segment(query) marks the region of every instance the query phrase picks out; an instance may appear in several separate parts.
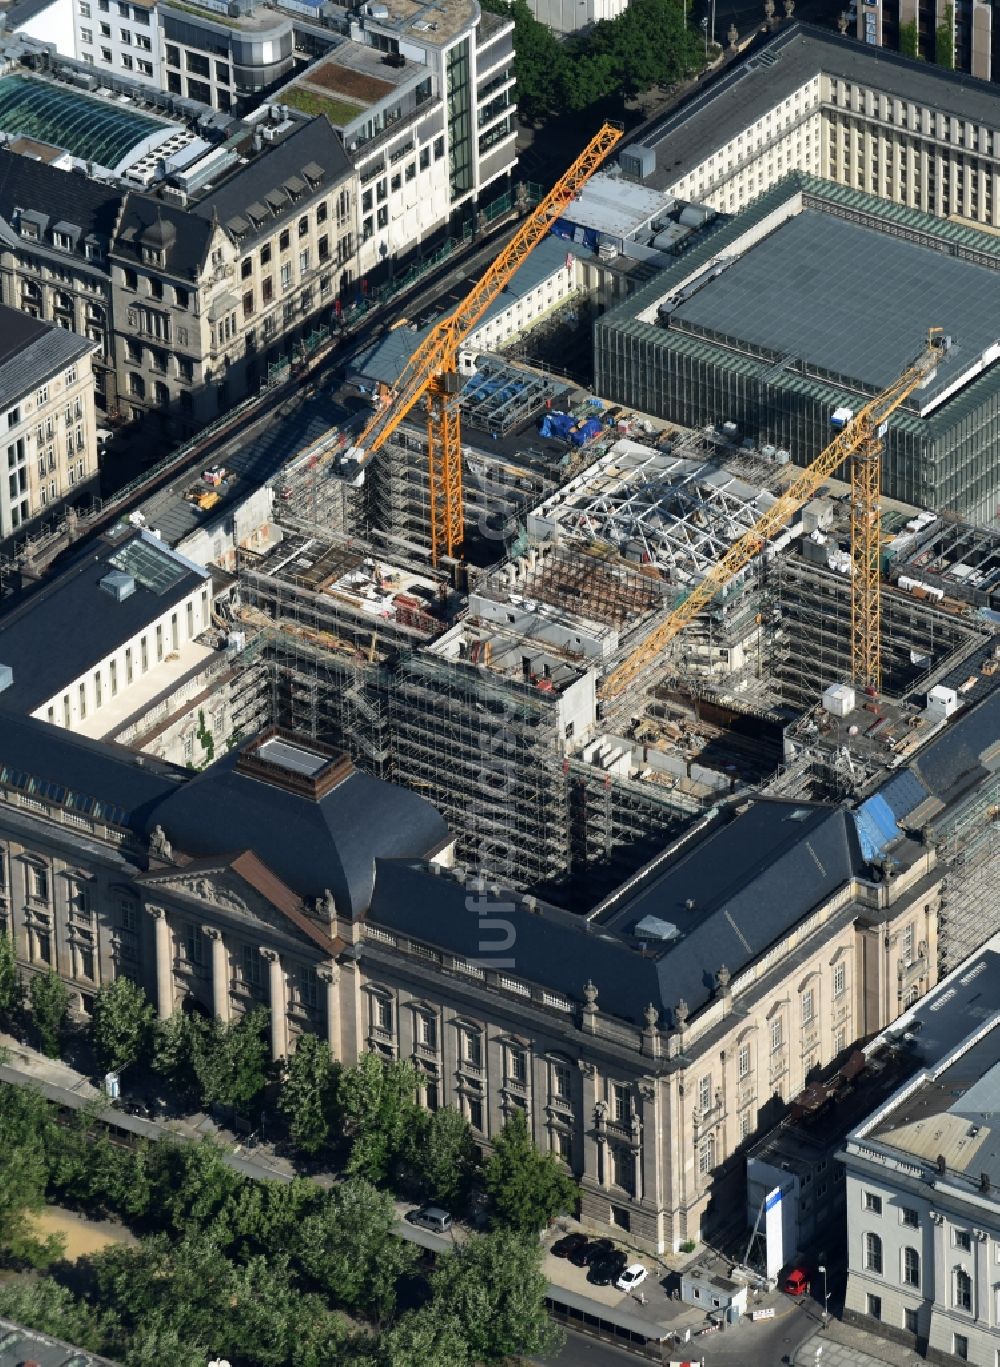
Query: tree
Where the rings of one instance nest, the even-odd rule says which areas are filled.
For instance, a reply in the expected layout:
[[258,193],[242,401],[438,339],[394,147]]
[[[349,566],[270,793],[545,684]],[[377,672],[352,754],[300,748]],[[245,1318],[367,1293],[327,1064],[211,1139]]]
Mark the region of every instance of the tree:
[[559,1347],[563,1336],[549,1318],[545,1306],[547,1283],[541,1271],[541,1245],[506,1230],[472,1238],[439,1258],[431,1278],[432,1298],[429,1311],[442,1323],[457,1323],[474,1362],[501,1362],[510,1357],[553,1354]]
[[536,1233],[545,1227],[555,1215],[575,1209],[579,1193],[575,1183],[554,1155],[539,1153],[528,1131],[524,1110],[516,1107],[497,1139],[485,1171],[485,1187],[493,1202],[496,1222],[523,1233]]
[[0,1019],[8,1021],[22,1003],[23,993],[13,942],[5,932],[0,937]]
[[193,1017],[182,1011],[176,1011],[169,1017],[155,1025],[153,1040],[153,1068],[183,1095],[192,1094],[198,1085],[193,1062],[196,1038],[207,1028],[207,1022],[200,1017]]
[[954,6],[948,3],[944,8],[941,25],[935,29],[935,61],[939,66],[952,71],[955,65]]
[[295,1052],[289,1061],[278,1101],[278,1108],[288,1119],[290,1136],[296,1147],[306,1154],[315,1154],[326,1144],[330,1133],[330,1120],[335,1098],[336,1074],[327,1043],[314,1034],[304,1034],[299,1037]]
[[168,1225],[178,1233],[202,1236],[209,1235],[217,1247],[228,1248],[234,1237],[233,1222],[236,1198],[247,1180],[231,1168],[221,1147],[209,1138],[198,1141],[160,1142],[150,1157],[151,1164],[150,1177],[153,1193],[152,1205],[158,1212],[161,1225]]
[[93,1310],[85,1301],[77,1299],[70,1290],[50,1278],[15,1279],[0,1284],[0,1315],[36,1331],[67,1341],[85,1350],[101,1352],[115,1328],[114,1316]]
[[433,1112],[418,1111],[407,1139],[406,1152],[408,1166],[423,1195],[446,1206],[453,1206],[459,1199],[472,1173],[475,1159],[475,1148],[468,1122],[455,1107],[443,1107]]
[[234,1106],[247,1106],[258,1098],[267,1083],[267,1071],[270,1058],[268,1035],[269,1010],[257,1005],[235,1022],[227,1023],[216,1020],[194,1034],[192,1044],[192,1062],[204,1103]]
[[398,1280],[415,1266],[417,1251],[415,1246],[398,1238],[394,1232],[395,1210],[392,1198],[363,1180],[353,1178],[334,1187],[325,1203],[301,1222],[294,1248],[296,1259],[316,1285],[346,1309],[369,1311],[382,1318],[394,1308]]
[[918,24],[914,21],[899,25],[899,50],[903,55],[916,59],[920,59]]
[[46,1152],[54,1130],[47,1104],[37,1093],[22,1088],[5,1086],[0,1095],[0,1255],[41,1267],[59,1256],[62,1250],[61,1241],[55,1238],[39,1239],[31,1227],[31,1215],[44,1207],[48,1175]]
[[143,1055],[150,1040],[154,1017],[154,1010],[141,986],[124,976],[120,976],[111,983],[101,988],[96,995],[92,1015],[91,1032],[96,1051],[102,1067],[106,1070],[120,1070],[137,1062]]
[[403,1150],[407,1135],[412,1126],[419,1123],[417,1097],[420,1078],[413,1064],[406,1060],[385,1060],[375,1053],[364,1053],[355,1066],[340,1072],[337,1087],[337,1105],[344,1131],[353,1142],[346,1171],[375,1183],[385,1181]]
[[566,61],[564,50],[549,28],[534,17],[526,0],[483,0],[483,8],[514,21],[514,71],[516,80],[518,115],[529,122],[539,121],[559,108],[560,78]]
[[472,1360],[460,1325],[453,1317],[439,1315],[432,1306],[427,1306],[406,1314],[383,1336],[380,1344],[379,1361],[385,1367],[468,1367]]
[[61,1032],[69,1011],[69,992],[56,972],[51,969],[45,974],[32,977],[30,992],[31,1007],[34,1023],[40,1037],[43,1052],[50,1058],[58,1058]]
[[296,1177],[291,1182],[267,1181],[248,1181],[243,1183],[235,1194],[229,1212],[235,1247],[244,1258],[255,1253],[265,1254],[274,1249],[289,1249],[297,1243],[300,1225],[306,1217],[316,1212],[326,1201],[326,1196],[316,1184],[304,1178]]

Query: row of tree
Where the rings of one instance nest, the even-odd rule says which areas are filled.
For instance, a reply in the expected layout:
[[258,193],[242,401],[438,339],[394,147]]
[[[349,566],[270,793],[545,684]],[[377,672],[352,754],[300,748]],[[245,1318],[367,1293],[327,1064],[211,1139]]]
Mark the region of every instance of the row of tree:
[[[419,1103],[423,1078],[411,1062],[366,1054],[351,1068],[335,1066],[324,1040],[306,1033],[282,1072],[276,1101],[294,1147],[307,1157],[340,1155],[345,1173],[380,1186],[390,1186],[453,1207],[465,1198],[476,1175],[476,1148],[467,1120],[450,1106],[430,1111]],[[122,977],[98,992],[92,1016],[93,1042],[103,1068],[124,1069],[150,1056],[155,1069],[179,1091],[201,1104],[253,1105],[270,1077],[266,1008],[256,1008],[229,1025],[180,1012],[159,1024],[141,987]],[[498,1223],[526,1232],[538,1232],[557,1213],[575,1208],[576,1186],[556,1157],[539,1153],[532,1143],[523,1113],[516,1112],[498,1140],[483,1177]]]
[[37,1237],[30,1216],[50,1201],[128,1222],[139,1238],[135,1246],[116,1246],[73,1267],[71,1280],[58,1262],[47,1274],[0,1282],[0,1314],[121,1360],[129,1367],[194,1367],[219,1353],[243,1367],[318,1367],[333,1362],[370,1367],[461,1367],[554,1350],[559,1339],[545,1313],[539,1244],[506,1229],[470,1239],[441,1257],[428,1277],[418,1276],[417,1250],[395,1237],[393,1200],[362,1178],[349,1178],[328,1192],[301,1178],[286,1182],[254,1182],[229,1168],[220,1149],[208,1142],[139,1142],[133,1150],[118,1147],[86,1111],[60,1127],[50,1106],[30,1090],[2,1086],[0,1093],[0,1252],[7,1263],[48,1267],[60,1252],[56,1242]]
[[[354,1067],[342,1068],[332,1062],[328,1047],[317,1035],[305,1034],[281,1074],[276,1098],[293,1147],[305,1157],[342,1158],[344,1174],[453,1207],[465,1199],[478,1175],[477,1150],[467,1121],[455,1108],[430,1110],[420,1104],[423,1077],[411,1062],[365,1054]],[[268,1043],[268,1010],[257,1006],[230,1024],[181,1011],[159,1023],[142,987],[122,976],[97,992],[90,1024],[93,1046],[102,1069],[120,1072],[147,1062],[190,1106],[250,1107],[258,1103],[273,1074]],[[516,1111],[498,1139],[481,1178],[499,1225],[528,1233],[538,1232],[557,1214],[575,1209],[577,1188],[559,1160],[534,1148],[523,1113]],[[67,1008],[66,988],[55,974],[34,976],[30,992],[32,1019],[49,1052],[56,1053]],[[0,1014],[9,1015],[21,1003],[21,987],[10,941],[0,936]]]
[[633,97],[656,86],[669,87],[696,74],[704,65],[704,40],[686,27],[683,0],[633,0],[618,18],[603,21],[560,42],[549,28],[534,18],[526,0],[483,0],[484,7],[498,14],[514,17],[515,69],[520,117],[535,122],[557,112],[579,111],[613,97]]

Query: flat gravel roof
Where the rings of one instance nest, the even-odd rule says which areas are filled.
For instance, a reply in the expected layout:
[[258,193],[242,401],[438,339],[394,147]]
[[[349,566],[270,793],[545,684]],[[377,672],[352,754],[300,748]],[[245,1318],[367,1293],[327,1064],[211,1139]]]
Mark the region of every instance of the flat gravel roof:
[[920,394],[922,404],[951,384],[1000,336],[1000,273],[809,208],[786,222],[675,310],[672,318],[726,338],[763,347],[869,386],[883,388],[892,382],[916,355],[929,326],[941,326],[953,339],[953,347],[930,386]]

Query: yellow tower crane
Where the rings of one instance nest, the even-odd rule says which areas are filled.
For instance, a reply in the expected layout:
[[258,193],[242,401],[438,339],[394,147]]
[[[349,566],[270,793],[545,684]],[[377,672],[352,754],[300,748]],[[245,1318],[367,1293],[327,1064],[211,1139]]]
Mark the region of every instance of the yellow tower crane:
[[461,439],[458,396],[460,385],[457,369],[459,347],[510,281],[528,255],[547,233],[620,139],[623,128],[607,121],[572,165],[526,219],[474,287],[450,315],[435,325],[413,353],[391,392],[344,455],[345,472],[361,471],[421,398],[426,401],[428,442],[430,535],[433,564],[437,565],[441,555],[454,556],[464,540]]
[[851,460],[852,647],[852,677],[860,687],[880,689],[880,603],[879,550],[881,454],[888,419],[912,393],[932,382],[940,356],[951,342],[933,327],[919,356],[882,392],[863,406],[822,452],[709,571],[698,585],[603,682],[599,695],[606,700],[620,695],[653,661],[666,645],[698,615],[727,584],[749,564],[765,545],[844,463]]

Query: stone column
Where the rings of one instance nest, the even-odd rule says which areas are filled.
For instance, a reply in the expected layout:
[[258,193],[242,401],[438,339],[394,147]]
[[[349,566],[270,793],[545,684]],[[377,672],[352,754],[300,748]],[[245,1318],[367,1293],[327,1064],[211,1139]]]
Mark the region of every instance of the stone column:
[[599,1166],[597,1138],[595,1124],[595,1115],[597,1103],[597,1083],[596,1070],[593,1064],[580,1060],[579,1065],[582,1076],[582,1102],[581,1115],[583,1135],[583,1173],[596,1183],[600,1181],[601,1174]]
[[156,979],[157,987],[157,1011],[159,1020],[166,1020],[173,1014],[174,1006],[173,967],[173,949],[172,936],[165,907],[147,906],[146,910],[154,920],[155,930]]
[[278,952],[262,947],[260,952],[269,965],[269,1002],[271,1014],[271,1037],[272,1057],[276,1060],[283,1058],[287,1055],[287,1007],[285,979]]
[[211,942],[213,1003],[213,1015],[227,1025],[231,1019],[229,980],[229,958],[222,932],[214,927],[202,926],[202,932]]
[[317,975],[326,988],[326,1025],[328,1045],[332,1059],[339,1060],[341,1055],[340,1036],[340,1024],[338,1006],[338,975],[335,963],[318,967]]

